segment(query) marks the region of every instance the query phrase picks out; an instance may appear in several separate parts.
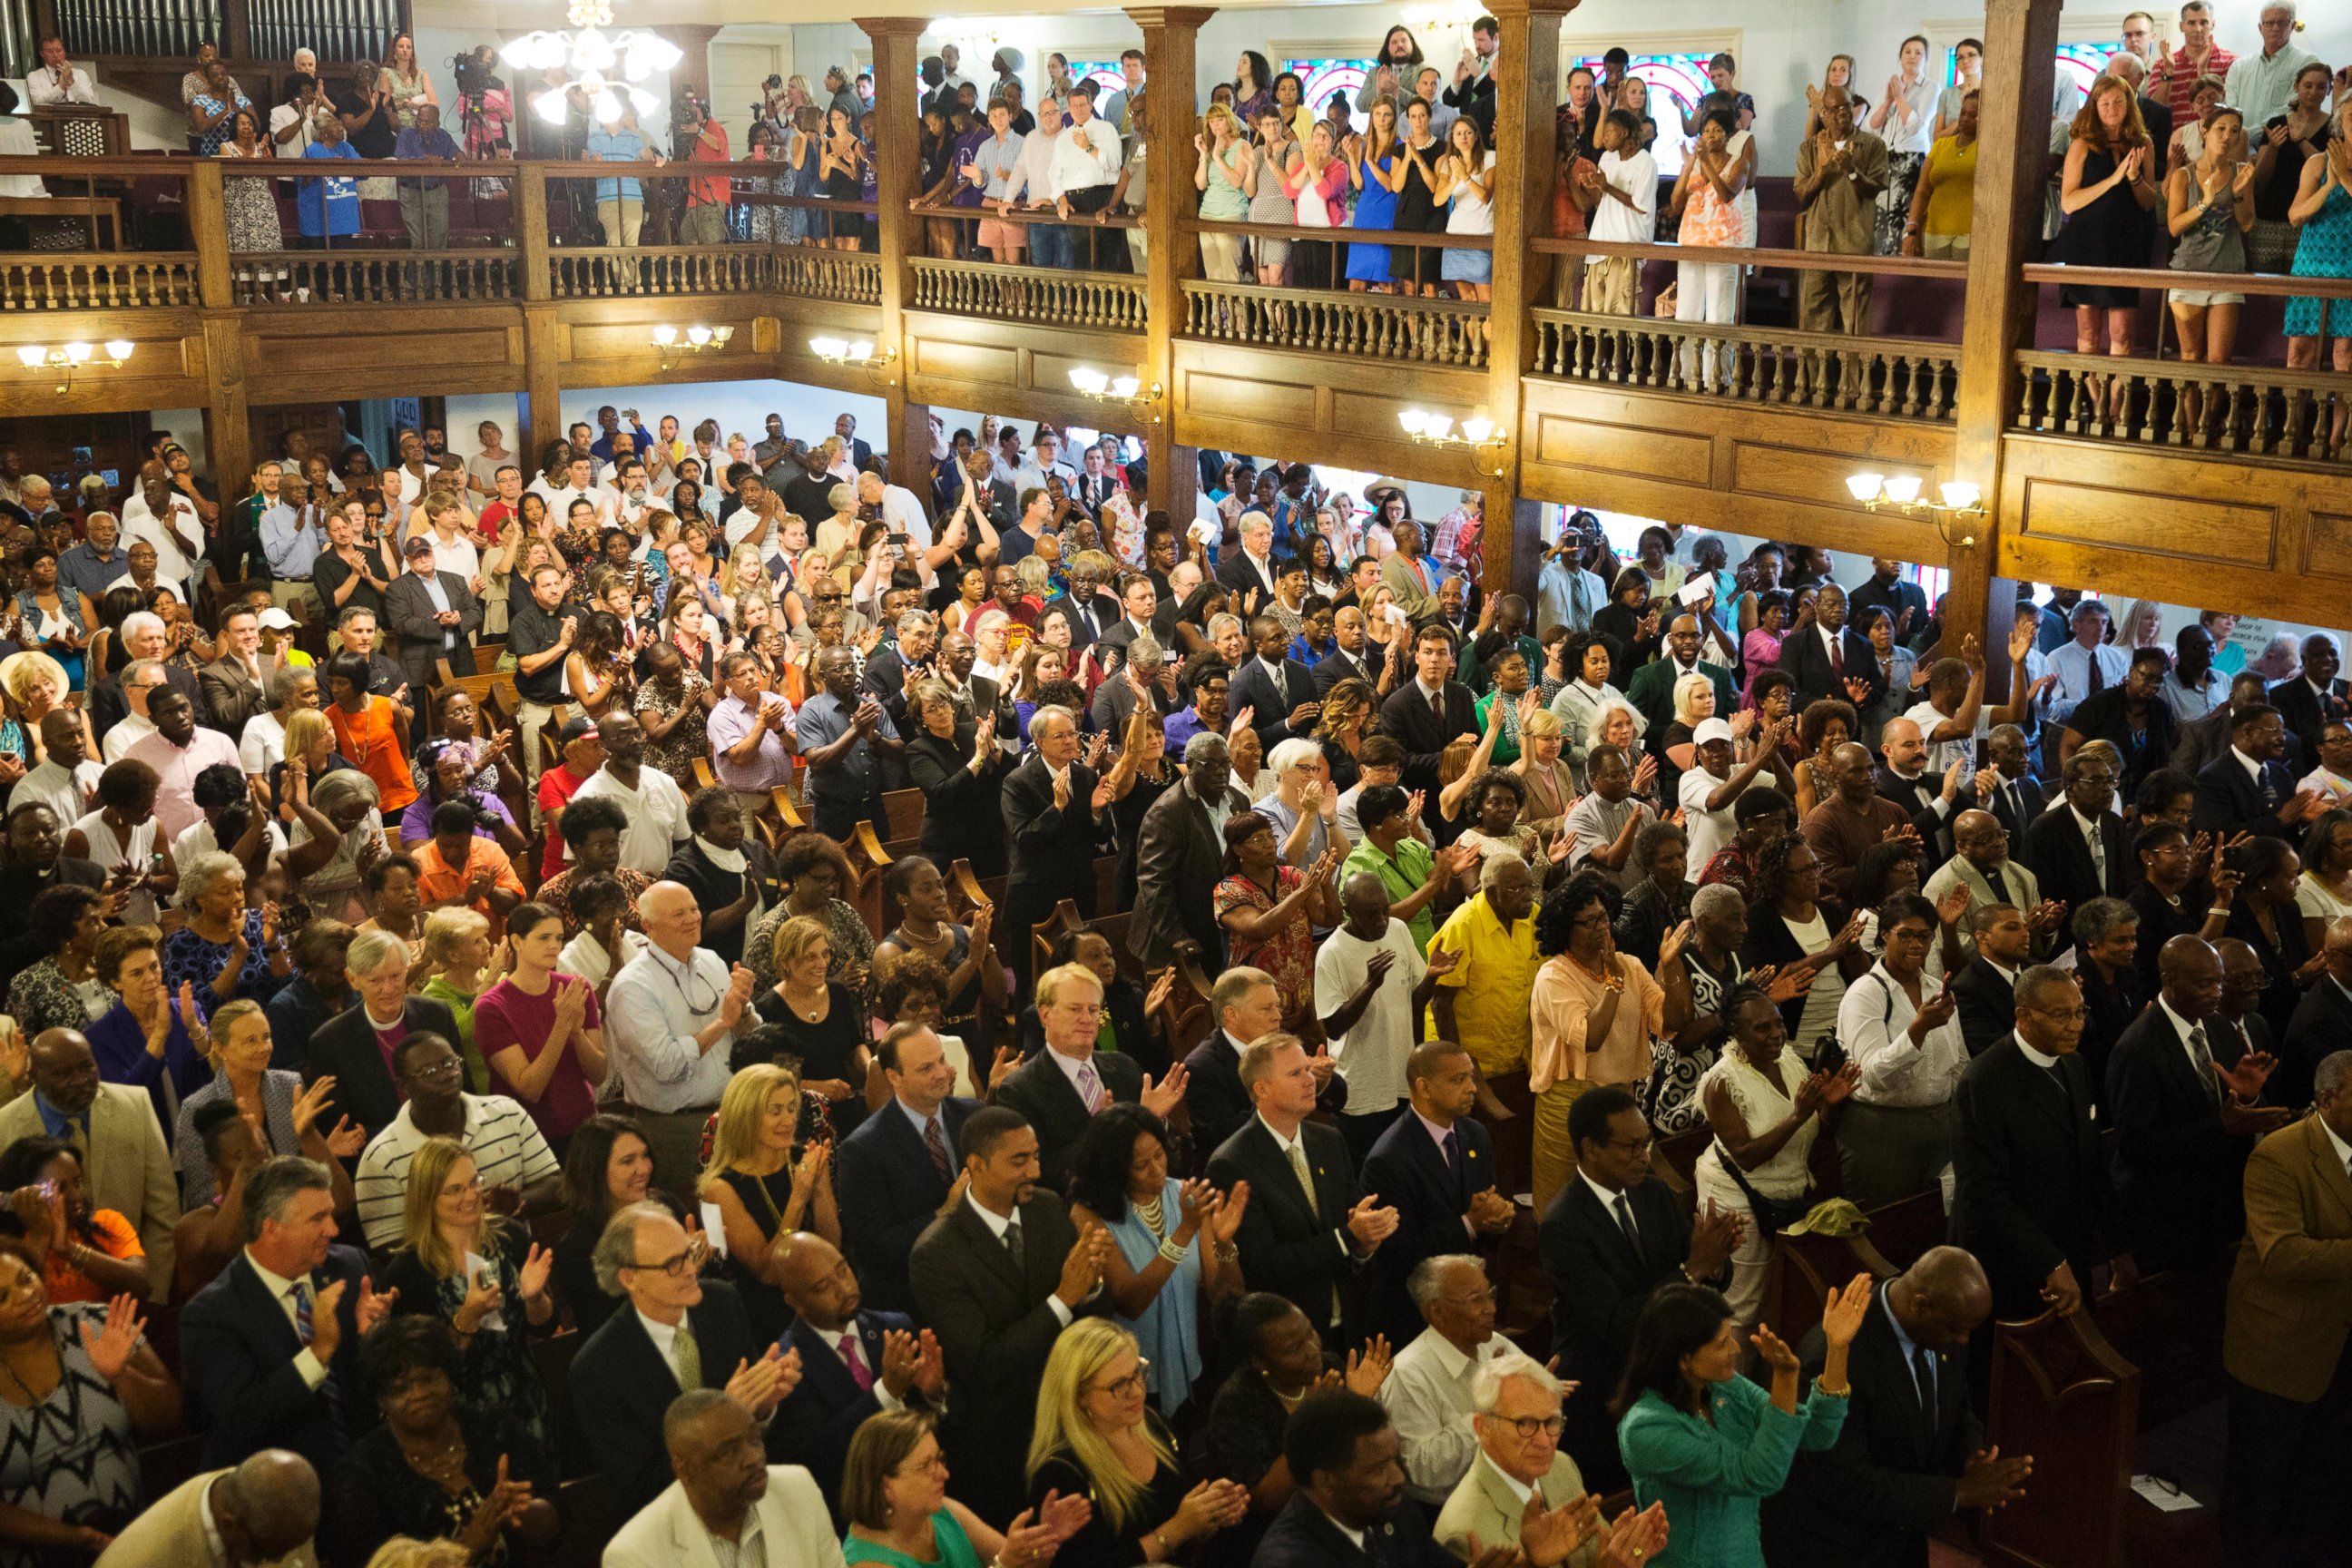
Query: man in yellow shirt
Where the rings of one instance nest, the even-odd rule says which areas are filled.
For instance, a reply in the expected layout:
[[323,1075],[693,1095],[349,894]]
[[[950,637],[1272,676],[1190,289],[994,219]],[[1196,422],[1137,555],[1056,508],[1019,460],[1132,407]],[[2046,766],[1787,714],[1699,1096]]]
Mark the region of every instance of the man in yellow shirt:
[[1482,1081],[1480,1114],[1495,1131],[1497,1186],[1507,1194],[1522,1191],[1531,1168],[1533,1100],[1528,1082],[1532,1031],[1528,998],[1542,960],[1537,951],[1533,921],[1537,889],[1532,871],[1519,859],[1500,858],[1485,862],[1478,893],[1458,906],[1433,938],[1431,952],[1444,950],[1456,957],[1452,969],[1440,976],[1432,1005],[1433,1037],[1455,1041],[1470,1054]]

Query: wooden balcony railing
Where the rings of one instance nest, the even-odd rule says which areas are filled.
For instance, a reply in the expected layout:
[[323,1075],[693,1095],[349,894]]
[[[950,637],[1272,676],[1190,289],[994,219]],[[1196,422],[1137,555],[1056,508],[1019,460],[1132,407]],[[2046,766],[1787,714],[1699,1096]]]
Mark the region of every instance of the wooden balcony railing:
[[1188,280],[1181,284],[1187,305],[1185,337],[1407,363],[1473,369],[1487,364],[1486,305],[1412,296],[1283,289],[1247,284]]
[[917,258],[908,261],[913,287],[908,302],[912,308],[1055,326],[1141,333],[1147,327],[1145,279],[1135,276]]
[[1685,321],[1654,317],[1601,315],[1538,309],[1533,312],[1536,332],[1534,374],[1644,390],[1725,395],[1747,401],[1822,410],[1949,423],[1958,387],[1958,345]]
[[313,305],[389,304],[443,304],[520,300],[522,296],[519,260],[512,252],[473,250],[304,252],[233,252],[231,263],[236,303],[251,308],[298,308]]
[[778,291],[805,299],[858,305],[877,305],[880,298],[881,258],[877,254],[832,250],[804,245],[780,247],[773,252]]
[[198,301],[197,256],[192,251],[119,254],[39,253],[0,255],[0,310],[72,310],[193,306]]

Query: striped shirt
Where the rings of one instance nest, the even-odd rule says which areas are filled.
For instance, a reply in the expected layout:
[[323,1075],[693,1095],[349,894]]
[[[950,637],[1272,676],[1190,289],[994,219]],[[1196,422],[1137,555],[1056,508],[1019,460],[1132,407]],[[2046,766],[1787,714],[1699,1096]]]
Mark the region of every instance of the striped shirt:
[[[478,1180],[486,1187],[508,1186],[521,1189],[559,1173],[559,1163],[537,1127],[516,1100],[505,1096],[464,1094],[465,1126],[461,1140],[475,1160]],[[404,1104],[394,1120],[367,1145],[361,1157],[355,1182],[355,1196],[366,1243],[372,1249],[387,1249],[402,1244],[407,1172],[415,1152],[429,1137],[411,1121],[412,1105]]]

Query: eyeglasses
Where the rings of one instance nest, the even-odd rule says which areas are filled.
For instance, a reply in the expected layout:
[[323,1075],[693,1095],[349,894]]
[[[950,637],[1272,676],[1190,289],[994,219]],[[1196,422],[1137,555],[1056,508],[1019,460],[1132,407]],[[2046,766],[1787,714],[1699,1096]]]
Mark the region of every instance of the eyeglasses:
[[1564,1417],[1556,1415],[1547,1417],[1507,1417],[1495,1416],[1491,1418],[1504,1423],[1523,1440],[1532,1440],[1540,1433],[1557,1440],[1564,1427]]
[[1146,1374],[1150,1364],[1148,1359],[1139,1357],[1135,1370],[1127,1375],[1098,1386],[1097,1392],[1108,1394],[1115,1398],[1126,1398],[1144,1388],[1147,1381]]
[[2088,1022],[2089,1011],[2086,1006],[2078,1005],[2071,1008],[2052,1008],[2028,1007],[2027,1010],[2043,1017],[2060,1021],[2079,1024]]
[[690,1247],[666,1261],[656,1262],[631,1262],[622,1266],[635,1270],[661,1272],[674,1279],[682,1279],[694,1271],[694,1250]]

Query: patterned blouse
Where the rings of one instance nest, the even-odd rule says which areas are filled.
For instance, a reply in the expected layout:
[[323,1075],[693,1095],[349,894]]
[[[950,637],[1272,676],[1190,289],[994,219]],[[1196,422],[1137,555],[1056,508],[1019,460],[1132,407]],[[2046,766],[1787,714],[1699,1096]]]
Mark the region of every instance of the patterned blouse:
[[[72,1525],[118,1532],[131,1518],[141,1503],[141,1475],[132,1420],[113,1387],[93,1366],[80,1339],[82,1325],[102,1329],[107,1309],[101,1302],[52,1306],[47,1317],[63,1377],[37,1407],[18,1403],[21,1387],[0,1393],[0,1422],[5,1422],[5,1440],[0,1440],[0,1501]],[[49,1555],[30,1546],[0,1542],[0,1568],[37,1568]]]
[[[56,957],[44,958],[18,973],[7,991],[7,1009],[29,1040],[47,1029],[59,1027],[83,1030],[112,1006],[113,997],[100,982],[89,981],[78,987],[67,978]],[[101,1002],[93,1012],[84,987],[95,986]]]
[[[850,990],[864,1003],[871,1003],[875,939],[854,906],[835,898],[821,917],[827,931],[832,955],[827,979]],[[780,977],[775,971],[773,948],[776,931],[793,913],[788,903],[781,903],[760,917],[746,936],[742,963],[754,973],[754,996],[772,987]]]
[[683,717],[667,737],[657,740],[647,737],[645,759],[668,774],[689,797],[700,788],[694,770],[697,760],[708,760],[709,746],[700,697],[709,685],[690,665],[681,672],[679,685],[675,690],[666,690],[661,681],[648,679],[638,683],[633,707],[637,713],[651,712],[665,720],[683,710]]
[[[1230,965],[1255,967],[1275,977],[1286,1015],[1306,1006],[1312,996],[1315,956],[1311,922],[1303,909],[1277,932],[1251,942],[1228,933]],[[1237,873],[1222,879],[1213,894],[1213,911],[1220,921],[1230,911],[1247,909],[1262,914],[1298,889],[1304,876],[1295,866],[1277,867],[1277,889],[1272,897],[1247,876]]]
[[[213,986],[233,951],[229,943],[215,943],[202,937],[192,925],[184,925],[165,936],[161,952],[165,984],[174,994],[182,982],[193,982],[200,1015],[206,1019],[223,1001]],[[245,963],[237,976],[236,997],[266,1005],[293,976],[275,974],[269,967],[269,955],[262,938],[262,910],[249,908],[246,912],[244,935],[247,949]]]

